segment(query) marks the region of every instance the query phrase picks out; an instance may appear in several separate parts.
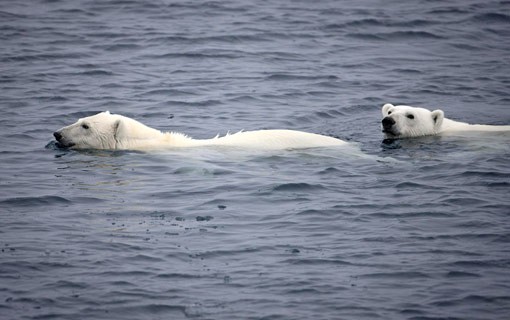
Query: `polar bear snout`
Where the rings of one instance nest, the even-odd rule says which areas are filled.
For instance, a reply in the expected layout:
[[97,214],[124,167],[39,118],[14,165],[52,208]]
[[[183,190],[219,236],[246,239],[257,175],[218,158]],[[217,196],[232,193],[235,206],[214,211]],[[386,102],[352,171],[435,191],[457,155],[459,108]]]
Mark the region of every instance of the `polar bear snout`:
[[64,136],[62,135],[61,131],[57,131],[53,133],[53,135],[57,141],[57,147],[62,148],[69,148],[75,145],[71,142],[66,140]]
[[396,122],[392,117],[386,116],[388,117],[384,117],[382,120],[383,131],[390,131],[393,126]]
[[389,116],[387,116],[382,119],[381,124],[382,122],[382,132],[386,134],[386,138],[394,138],[399,136],[400,134],[400,130],[396,121],[393,117]]
[[62,139],[62,135],[61,133],[57,131],[58,132],[54,132],[53,135],[57,141],[60,141]]

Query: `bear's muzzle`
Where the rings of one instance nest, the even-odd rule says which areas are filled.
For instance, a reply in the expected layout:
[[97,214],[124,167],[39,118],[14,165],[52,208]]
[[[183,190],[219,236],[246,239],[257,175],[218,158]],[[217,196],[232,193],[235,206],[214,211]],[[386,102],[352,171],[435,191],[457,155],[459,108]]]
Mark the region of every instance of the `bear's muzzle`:
[[57,141],[57,142],[56,146],[60,148],[69,148],[75,145],[74,143],[66,141],[60,131],[57,131],[53,133],[53,135]]
[[391,130],[393,126],[396,123],[395,120],[391,117],[388,116],[382,119],[382,123],[383,131],[391,131],[389,132],[393,131]]

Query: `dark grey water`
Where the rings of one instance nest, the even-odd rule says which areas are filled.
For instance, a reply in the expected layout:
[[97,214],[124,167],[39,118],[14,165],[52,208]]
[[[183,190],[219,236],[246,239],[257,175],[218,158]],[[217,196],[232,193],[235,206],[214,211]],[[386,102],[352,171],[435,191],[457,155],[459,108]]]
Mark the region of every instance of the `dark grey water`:
[[[510,310],[510,137],[504,134],[461,137],[433,137],[383,144],[380,129],[380,107],[387,102],[443,109],[449,117],[468,122],[510,125],[510,1],[502,1],[258,1],[5,1],[0,2],[0,312],[2,319],[509,319]],[[354,141],[366,155],[399,161],[378,161],[358,157],[342,149],[248,153],[219,150],[183,150],[164,153],[113,152],[81,152],[57,150],[51,142],[53,131],[82,117],[106,110],[127,115],[159,129],[184,132],[200,139],[243,129],[281,128],[310,131]]]

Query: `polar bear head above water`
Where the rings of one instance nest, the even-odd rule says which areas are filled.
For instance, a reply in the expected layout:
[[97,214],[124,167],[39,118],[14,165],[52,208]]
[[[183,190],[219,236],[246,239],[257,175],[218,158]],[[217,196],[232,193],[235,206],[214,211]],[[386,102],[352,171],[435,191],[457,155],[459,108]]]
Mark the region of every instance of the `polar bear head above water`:
[[287,149],[338,146],[348,144],[343,141],[332,137],[316,134],[291,130],[264,130],[240,132],[221,137],[217,136],[210,139],[194,139],[179,133],[169,132],[165,133],[147,126],[133,119],[121,115],[111,114],[107,111],[92,116],[80,119],[75,123],[60,129],[53,134],[57,141],[57,146],[66,148],[81,149],[137,150],[162,149],[180,147],[217,146],[264,149]]
[[80,119],[76,122],[57,131],[54,135],[60,147],[80,149],[123,149],[122,145],[128,143],[134,143],[135,141],[149,139],[161,134],[159,131],[148,127],[130,118],[119,115],[110,114],[107,110],[92,116]]
[[445,117],[443,110],[437,110],[431,111],[427,109],[401,105],[395,106],[391,104],[385,104],[382,108],[382,131],[387,139],[418,137],[422,136],[456,132],[471,132],[475,131],[482,132],[510,131],[510,126],[506,125],[488,125],[470,124],[451,120]]
[[398,107],[391,104],[385,104],[382,108],[383,119],[382,120],[382,130],[386,137],[387,138],[396,138],[415,137],[435,134],[439,133],[444,119],[444,112],[441,110],[437,110],[431,111],[426,109],[399,105]]
[[85,149],[115,149],[116,141],[115,137],[118,129],[119,121],[112,121],[112,115],[108,112],[103,112],[90,117],[80,119],[73,124],[60,129],[53,134],[57,141],[58,147]]

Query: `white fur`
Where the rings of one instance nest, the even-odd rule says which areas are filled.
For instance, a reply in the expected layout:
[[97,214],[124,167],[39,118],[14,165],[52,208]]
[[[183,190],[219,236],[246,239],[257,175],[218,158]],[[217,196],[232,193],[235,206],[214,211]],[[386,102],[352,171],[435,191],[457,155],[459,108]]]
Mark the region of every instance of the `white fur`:
[[170,132],[165,133],[147,126],[133,119],[124,116],[111,114],[107,111],[92,116],[80,119],[76,123],[59,129],[54,135],[60,146],[78,149],[140,150],[208,146],[222,146],[263,149],[289,149],[319,147],[336,146],[346,145],[344,141],[330,137],[316,134],[290,130],[265,130],[241,132],[211,139],[194,139],[182,134]]
[[455,121],[445,118],[443,110],[437,110],[431,111],[427,109],[401,105],[395,106],[391,104],[385,104],[382,108],[382,113],[383,117],[382,124],[382,130],[387,138],[405,138],[456,132],[466,132],[481,131],[486,132],[491,131],[510,131],[510,126],[483,125],[471,124]]

